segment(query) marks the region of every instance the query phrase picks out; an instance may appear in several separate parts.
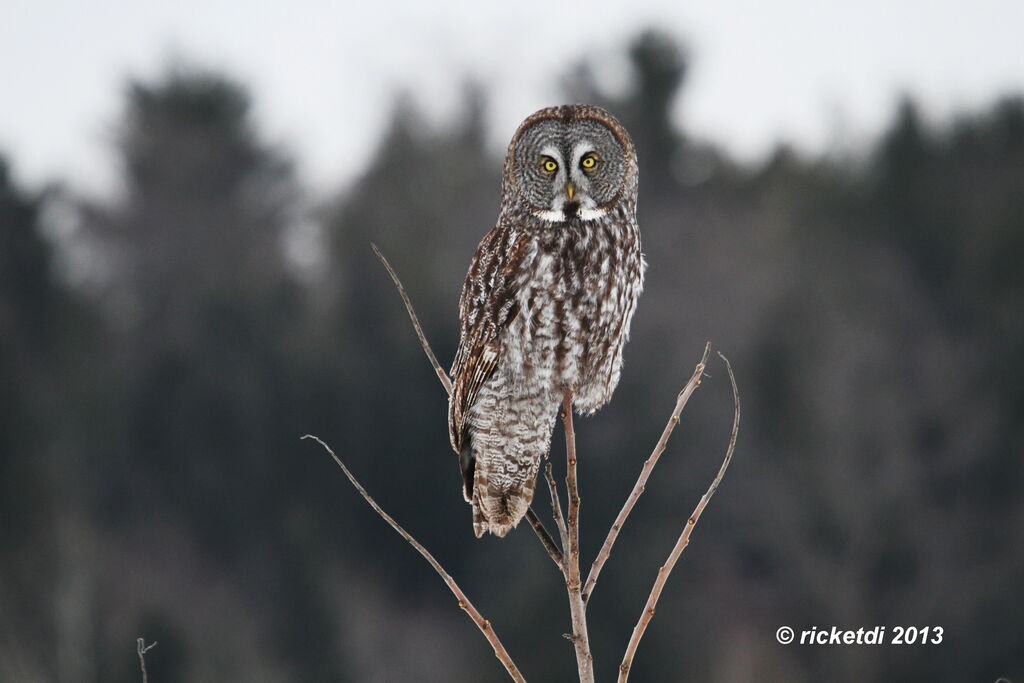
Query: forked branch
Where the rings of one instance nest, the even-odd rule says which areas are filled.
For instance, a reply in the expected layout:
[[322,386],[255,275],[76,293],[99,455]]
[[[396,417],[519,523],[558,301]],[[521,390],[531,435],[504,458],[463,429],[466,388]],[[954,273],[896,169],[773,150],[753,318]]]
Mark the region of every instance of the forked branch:
[[639,498],[645,491],[647,482],[655,465],[666,448],[671,434],[680,420],[681,414],[689,399],[701,382],[710,352],[711,343],[707,342],[701,359],[697,365],[692,376],[678,396],[676,404],[656,446],[642,467],[640,474],[631,492],[613,523],[591,568],[582,592],[584,602],[588,602],[601,572],[610,555],[611,550],[625,522]]
[[691,534],[706,506],[716,491],[731,461],[737,438],[741,411],[739,395],[731,365],[726,357],[719,352],[718,354],[726,365],[732,389],[734,404],[734,418],[730,438],[723,461],[718,472],[686,523],[683,530],[664,565],[659,568],[658,574],[646,603],[629,641],[619,671],[618,683],[623,683],[627,681],[638,644],[655,613],[655,609],[668,577],[683,551],[688,546]]
[[[567,463],[566,482],[568,500],[564,517],[550,463],[546,465],[544,475],[550,491],[554,521],[561,541],[561,550],[531,507],[526,517],[566,582],[572,619],[573,634],[567,636],[574,643],[581,683],[593,683],[593,660],[590,650],[586,619],[586,605],[622,527],[645,488],[653,469],[663,452],[687,402],[701,382],[710,352],[709,341],[692,376],[678,396],[674,409],[653,451],[644,464],[636,483],[609,531],[584,583],[579,571],[579,515],[580,501],[577,478],[577,461],[572,413],[572,393],[564,394],[562,416],[566,442]],[[719,353],[726,365],[732,386],[735,408],[733,427],[725,457],[716,477],[698,504],[664,565],[660,569],[644,610],[633,632],[620,667],[619,682],[624,683],[628,676],[638,644],[654,614],[655,607],[669,574],[688,543],[693,529],[728,468],[737,438],[740,415],[739,395],[731,366],[726,358]],[[495,654],[515,681],[523,679],[494,632],[432,555],[378,506],[329,447],[316,437],[307,435],[325,448],[368,503],[433,566],[495,649]],[[373,250],[388,272],[402,299],[421,345],[436,374],[449,396],[452,392],[452,382],[432,351],[420,324],[410,299],[396,272],[379,249],[373,244]]]
[[458,605],[468,614],[491,645],[496,656],[514,681],[525,682],[525,680],[488,621],[478,611],[455,581],[429,551],[379,506],[330,447],[318,437],[306,434],[302,439],[313,439],[327,451],[352,484],[376,513],[380,516],[403,538],[424,557],[439,575],[458,600]]
[[142,676],[142,683],[148,683],[148,674],[145,661],[145,655],[150,650],[157,645],[156,641],[146,646],[144,638],[139,638],[137,638],[137,653],[140,663],[140,668]]

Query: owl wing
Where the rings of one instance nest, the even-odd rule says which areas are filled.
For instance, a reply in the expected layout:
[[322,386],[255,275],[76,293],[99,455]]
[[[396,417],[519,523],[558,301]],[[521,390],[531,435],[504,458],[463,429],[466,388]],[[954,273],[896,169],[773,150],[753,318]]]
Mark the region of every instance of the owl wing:
[[519,313],[517,295],[524,263],[529,259],[532,242],[525,233],[507,228],[497,227],[489,232],[480,243],[470,265],[460,300],[460,340],[451,372],[453,390],[449,402],[449,433],[451,444],[456,453],[462,455],[466,431],[465,418],[475,401],[481,387],[493,373],[500,357],[502,333]]

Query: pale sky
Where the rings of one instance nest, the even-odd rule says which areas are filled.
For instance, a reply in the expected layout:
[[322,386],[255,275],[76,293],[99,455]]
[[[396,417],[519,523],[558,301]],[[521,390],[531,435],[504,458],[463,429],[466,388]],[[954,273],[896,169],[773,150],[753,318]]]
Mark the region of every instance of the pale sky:
[[1024,93],[1024,0],[868,0],[840,2],[801,0],[629,1],[549,2],[330,2],[323,0],[220,2],[213,0],[20,0],[6,0],[0,19],[0,150],[11,158],[18,180],[33,185],[52,179],[64,179],[87,191],[104,192],[113,187],[118,172],[110,134],[123,108],[123,86],[128,76],[154,77],[175,55],[200,65],[223,69],[251,87],[259,129],[269,140],[285,145],[297,159],[302,177],[320,192],[333,191],[360,172],[373,149],[395,91],[409,89],[434,123],[451,114],[467,74],[489,85],[493,145],[499,151],[525,114],[559,101],[557,82],[580,58],[593,57],[610,83],[623,79],[622,46],[641,29],[654,24],[686,39],[692,55],[690,81],[678,105],[678,120],[689,132],[720,143],[741,159],[759,159],[780,139],[812,152],[861,140],[887,121],[901,91],[916,95],[932,118],[986,105],[1000,93]]

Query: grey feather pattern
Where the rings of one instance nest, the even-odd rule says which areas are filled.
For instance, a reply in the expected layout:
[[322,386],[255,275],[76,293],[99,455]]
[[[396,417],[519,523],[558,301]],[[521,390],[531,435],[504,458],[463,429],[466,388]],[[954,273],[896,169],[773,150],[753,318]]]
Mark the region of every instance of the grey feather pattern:
[[[503,536],[521,520],[532,499],[539,464],[548,452],[554,424],[564,392],[572,391],[575,411],[590,414],[608,402],[619,380],[623,348],[642,285],[644,267],[636,218],[637,163],[627,131],[606,111],[585,104],[544,109],[525,120],[510,143],[503,182],[502,207],[496,227],[483,238],[469,267],[460,302],[460,341],[451,372],[454,386],[449,405],[449,431],[452,448],[461,456],[465,498],[472,506],[475,535],[489,532]],[[600,159],[600,168],[585,171],[580,159],[590,153]],[[544,171],[538,161],[557,158],[558,172]]]

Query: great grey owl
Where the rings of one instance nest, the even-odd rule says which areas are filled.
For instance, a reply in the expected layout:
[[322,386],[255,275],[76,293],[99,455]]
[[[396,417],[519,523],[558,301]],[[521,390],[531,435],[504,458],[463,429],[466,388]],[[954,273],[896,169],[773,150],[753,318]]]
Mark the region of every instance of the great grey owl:
[[502,537],[520,521],[531,503],[540,461],[548,453],[553,427],[565,392],[571,392],[576,413],[591,414],[608,402],[619,380],[623,348],[643,282],[644,266],[636,217],[638,171],[635,150],[627,131],[605,110],[591,105],[567,105],[541,109],[521,123],[509,146],[504,167],[501,207],[496,226],[482,239],[471,262],[460,300],[460,340],[452,368],[453,389],[449,402],[449,432],[452,447],[459,456],[465,498],[472,506],[474,532],[478,538],[487,531]]

